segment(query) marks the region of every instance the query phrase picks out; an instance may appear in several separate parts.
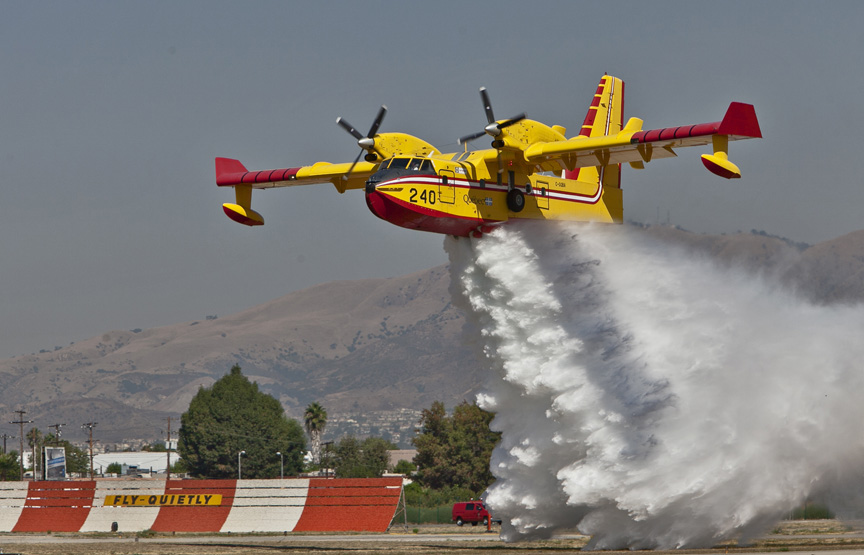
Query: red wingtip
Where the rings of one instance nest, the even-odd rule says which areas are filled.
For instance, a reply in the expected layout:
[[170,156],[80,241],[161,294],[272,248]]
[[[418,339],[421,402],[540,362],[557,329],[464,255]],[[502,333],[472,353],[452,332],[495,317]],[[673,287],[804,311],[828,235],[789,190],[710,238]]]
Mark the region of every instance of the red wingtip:
[[239,183],[238,173],[240,175],[247,173],[247,169],[239,160],[226,158],[217,157],[215,160],[215,169],[217,185],[233,185]]
[[718,134],[725,135],[756,138],[762,138],[761,130],[755,113],[755,109],[753,105],[736,102],[732,102],[729,107],[717,131]]

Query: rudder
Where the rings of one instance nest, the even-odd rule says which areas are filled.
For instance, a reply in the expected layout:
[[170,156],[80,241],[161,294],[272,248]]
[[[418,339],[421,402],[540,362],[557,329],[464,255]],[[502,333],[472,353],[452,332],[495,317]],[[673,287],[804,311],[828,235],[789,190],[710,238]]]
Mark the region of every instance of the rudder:
[[[604,73],[598,86],[581,128],[579,136],[586,137],[595,137],[618,134],[623,128],[624,100],[624,82],[620,79]],[[578,168],[564,171],[563,177],[569,179],[577,179],[584,182],[602,183],[602,187],[613,187],[620,188],[620,179],[621,169],[620,164],[602,165],[598,160],[598,166]]]

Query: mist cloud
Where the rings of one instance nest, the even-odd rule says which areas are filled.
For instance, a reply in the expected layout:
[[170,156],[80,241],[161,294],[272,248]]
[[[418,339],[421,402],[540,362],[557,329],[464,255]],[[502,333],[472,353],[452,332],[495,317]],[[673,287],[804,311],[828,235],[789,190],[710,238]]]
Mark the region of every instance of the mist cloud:
[[486,499],[496,517],[503,518],[502,536],[509,540],[545,537],[576,527],[593,538],[589,547],[611,549],[706,547],[731,537],[745,541],[766,531],[793,508],[816,495],[841,514],[850,514],[862,506],[854,491],[864,459],[862,444],[864,362],[864,313],[856,307],[821,307],[805,303],[778,285],[665,245],[624,226],[520,223],[501,227],[479,240],[449,239],[444,243],[450,257],[454,298],[466,312],[475,338],[493,370],[480,405],[497,413],[491,427],[504,435],[491,460],[496,480]]

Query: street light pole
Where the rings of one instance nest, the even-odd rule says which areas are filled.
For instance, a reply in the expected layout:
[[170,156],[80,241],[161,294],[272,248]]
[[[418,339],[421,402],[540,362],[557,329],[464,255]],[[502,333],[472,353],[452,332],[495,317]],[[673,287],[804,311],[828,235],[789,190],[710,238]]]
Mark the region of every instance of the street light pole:
[[238,454],[238,480],[241,479],[242,475],[241,470],[241,456],[246,454],[246,450],[241,450]]
[[321,445],[324,449],[324,455],[326,459],[326,465],[322,460],[321,463],[324,467],[325,473],[325,477],[329,477],[330,473],[329,465],[330,461],[330,447],[333,443],[333,441],[329,441],[327,442],[322,442]]
[[280,450],[280,452],[275,453],[280,457],[280,479],[284,479],[284,457]]

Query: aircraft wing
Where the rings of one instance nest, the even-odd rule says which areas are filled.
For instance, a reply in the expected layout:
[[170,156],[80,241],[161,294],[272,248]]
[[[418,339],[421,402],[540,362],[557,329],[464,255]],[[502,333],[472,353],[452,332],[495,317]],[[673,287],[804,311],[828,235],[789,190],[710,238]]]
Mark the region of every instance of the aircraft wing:
[[252,189],[260,189],[317,184],[331,182],[341,194],[349,189],[365,188],[365,181],[378,168],[378,163],[358,161],[352,170],[350,163],[334,164],[319,162],[311,166],[255,171],[250,171],[238,160],[226,158],[215,158],[216,183],[219,187],[234,187],[236,203],[223,203],[223,211],[228,217],[237,222],[249,226],[258,226],[264,223],[263,216],[251,209],[251,197]]
[[352,170],[348,180],[344,179],[351,167],[350,163],[333,164],[325,162],[319,162],[310,166],[268,170],[250,171],[238,160],[226,158],[215,158],[216,184],[221,187],[248,186],[254,189],[261,189],[327,183],[332,183],[340,193],[350,189],[363,189],[366,181],[378,167],[378,163],[358,161]]
[[[239,160],[219,157],[215,159],[216,182],[219,187],[234,187],[236,203],[223,203],[223,209],[227,216],[236,222],[251,226],[263,225],[264,221],[260,214],[251,209],[251,194],[253,189],[261,189],[327,183],[332,183],[341,194],[350,189],[364,189],[366,181],[378,169],[380,162],[361,161],[358,156],[356,163],[335,163],[319,162],[309,166],[257,171],[249,171]],[[420,158],[439,153],[435,147],[425,141],[404,133],[374,133],[381,117],[379,112],[379,118],[367,137],[358,137],[358,145],[369,152],[373,151],[382,160],[399,155]]]
[[595,137],[575,137],[568,140],[535,144],[523,151],[527,162],[537,164],[558,160],[568,170],[583,167],[628,163],[640,169],[645,162],[677,156],[675,149],[684,147],[714,144],[714,155],[703,155],[703,162],[710,171],[724,177],[740,177],[740,173],[735,165],[727,160],[727,141],[763,137],[752,105],[734,102],[729,107],[722,121],[710,123],[642,131],[640,119],[632,118],[618,134]]

